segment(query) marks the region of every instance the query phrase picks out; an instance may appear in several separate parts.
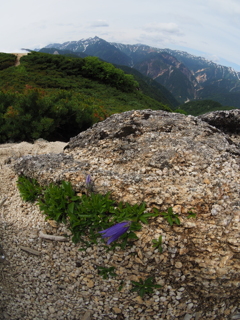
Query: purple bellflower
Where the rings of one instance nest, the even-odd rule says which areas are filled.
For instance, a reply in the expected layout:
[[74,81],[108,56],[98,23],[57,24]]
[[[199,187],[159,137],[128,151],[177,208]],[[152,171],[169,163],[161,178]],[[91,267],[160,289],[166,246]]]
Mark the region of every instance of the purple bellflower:
[[86,185],[88,188],[91,184],[92,183],[90,174],[88,174],[86,178]]
[[124,221],[126,222],[122,222],[115,224],[117,225],[112,226],[109,228],[102,231],[99,231],[99,233],[102,233],[102,238],[108,238],[107,243],[108,245],[112,243],[112,242],[116,240],[129,229],[131,222],[132,221]]
[[89,173],[86,178],[86,179],[85,183],[86,181],[86,187],[88,191],[88,192],[92,192],[93,190],[93,182]]

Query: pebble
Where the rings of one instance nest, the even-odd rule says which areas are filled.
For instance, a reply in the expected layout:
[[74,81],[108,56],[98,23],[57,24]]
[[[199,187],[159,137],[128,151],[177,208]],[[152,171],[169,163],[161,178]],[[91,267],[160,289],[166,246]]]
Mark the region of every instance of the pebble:
[[114,312],[114,313],[119,314],[122,312],[121,309],[118,308],[118,307],[114,307],[112,308]]
[[182,267],[182,263],[179,261],[178,260],[175,264],[175,267],[181,269]]

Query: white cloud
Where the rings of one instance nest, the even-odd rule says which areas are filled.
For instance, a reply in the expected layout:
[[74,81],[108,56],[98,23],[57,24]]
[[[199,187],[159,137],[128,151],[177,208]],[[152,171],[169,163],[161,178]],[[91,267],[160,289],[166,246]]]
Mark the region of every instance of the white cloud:
[[181,35],[182,33],[180,29],[176,23],[175,23],[169,22],[171,23],[153,23],[146,25],[145,30],[146,31],[152,33],[160,33],[158,32],[165,34],[165,33],[170,34]]
[[109,27],[109,25],[106,21],[102,20],[99,20],[92,22],[90,26],[91,27],[95,28],[104,27]]
[[209,0],[209,4],[216,12],[220,12],[225,15],[228,14],[235,15],[240,13],[240,4],[239,0]]

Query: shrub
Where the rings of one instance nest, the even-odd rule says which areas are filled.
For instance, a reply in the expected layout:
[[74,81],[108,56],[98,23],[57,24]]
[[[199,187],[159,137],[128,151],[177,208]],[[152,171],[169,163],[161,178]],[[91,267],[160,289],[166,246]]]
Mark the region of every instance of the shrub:
[[14,54],[0,53],[0,70],[2,70],[15,65],[16,57]]
[[81,96],[78,94],[73,95],[72,92],[63,90],[53,93],[49,93],[45,91],[27,86],[24,93],[17,93],[5,92],[0,94],[0,143],[6,142],[6,140],[19,141],[32,141],[41,138],[48,140],[55,140],[68,141],[73,136],[86,129],[92,125],[94,121],[93,112],[97,112],[97,108],[92,108],[81,101]]

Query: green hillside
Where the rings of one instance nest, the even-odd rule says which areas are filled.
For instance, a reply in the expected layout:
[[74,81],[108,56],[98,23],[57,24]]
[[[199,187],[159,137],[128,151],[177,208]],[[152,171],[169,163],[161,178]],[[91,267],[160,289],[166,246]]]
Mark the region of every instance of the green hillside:
[[[160,102],[165,105],[167,105],[172,108],[176,108],[180,104],[174,97],[166,88],[156,81],[149,77],[145,76],[135,69],[130,67],[123,64],[121,65],[116,63],[120,58],[120,56],[116,57],[116,52],[111,52],[115,57],[115,63],[112,63],[115,67],[124,71],[124,73],[133,75],[135,79],[138,83],[140,89],[142,93]],[[78,58],[81,57],[83,58],[89,55],[83,52],[78,52],[69,50],[65,50],[53,48],[42,48],[39,52],[54,54],[56,52],[60,54],[65,56]],[[99,57],[98,53],[103,58],[99,58],[101,61],[104,57],[107,59],[107,56],[104,55],[104,52],[109,50],[109,46],[102,51],[104,51],[101,55],[101,50],[102,46],[98,47],[98,52],[92,52],[94,57]],[[112,62],[110,60],[103,60],[106,62]],[[92,53],[88,48],[88,54]],[[103,44],[108,44],[105,40]],[[109,53],[110,57],[112,55]]]
[[185,111],[187,115],[188,114],[196,116],[212,111],[225,110],[238,109],[234,107],[224,106],[223,106],[218,102],[211,100],[199,100],[195,101],[190,101],[184,104],[182,104],[178,107],[179,109]]
[[12,54],[0,53],[0,70],[2,70],[15,65],[16,57],[16,56]]
[[67,141],[73,136],[86,129],[96,122],[103,120],[111,114],[134,109],[151,109],[172,111],[169,107],[143,94],[139,88],[139,84],[132,75],[125,73],[111,64],[101,61],[97,57],[75,58],[36,52],[32,52],[21,58],[21,65],[14,67],[16,57],[10,54],[0,54],[0,144],[9,141],[32,141],[41,137],[50,141],[55,140]]

